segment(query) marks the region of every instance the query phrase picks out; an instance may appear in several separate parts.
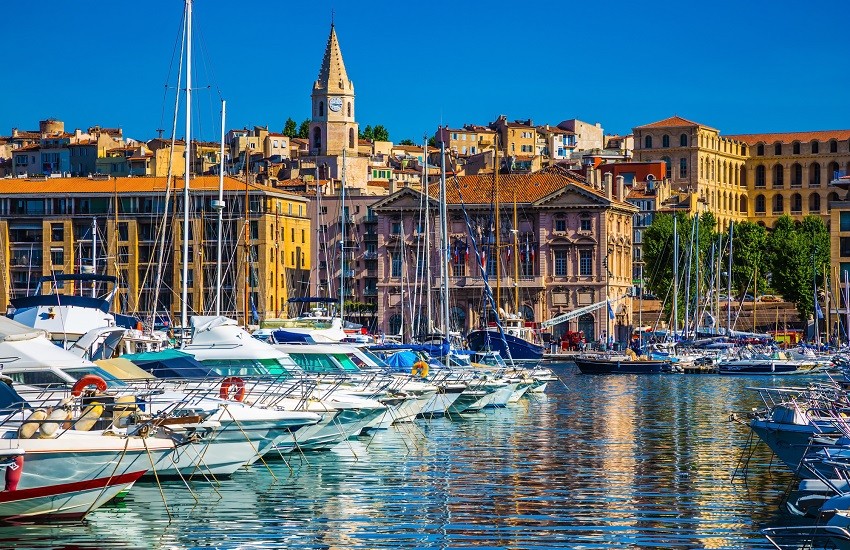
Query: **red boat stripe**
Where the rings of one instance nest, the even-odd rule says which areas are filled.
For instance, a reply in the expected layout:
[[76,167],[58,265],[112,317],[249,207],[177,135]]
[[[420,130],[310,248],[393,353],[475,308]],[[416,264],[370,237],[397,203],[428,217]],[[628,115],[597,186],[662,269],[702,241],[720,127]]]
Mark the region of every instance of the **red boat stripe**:
[[91,480],[40,487],[21,489],[14,491],[4,491],[0,492],[0,503],[52,496],[103,488],[108,486],[126,484],[134,482],[140,478],[148,470],[141,470],[141,471],[123,474],[112,477],[104,477]]

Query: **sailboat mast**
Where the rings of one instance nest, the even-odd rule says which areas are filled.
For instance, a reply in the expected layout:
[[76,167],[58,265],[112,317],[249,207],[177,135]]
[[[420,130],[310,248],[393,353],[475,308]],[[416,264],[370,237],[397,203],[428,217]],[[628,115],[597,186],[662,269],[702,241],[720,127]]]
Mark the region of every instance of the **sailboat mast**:
[[[97,273],[97,224],[96,217],[93,217],[91,230],[92,232],[92,273],[95,274]],[[91,289],[92,293],[92,297],[96,297],[96,281],[92,279],[92,284]],[[32,252],[29,257],[32,258]]]
[[500,237],[501,232],[499,206],[498,168],[496,166],[494,172],[494,190],[495,212],[495,251],[493,255],[495,262],[496,294],[496,310],[495,314],[498,315],[498,311],[501,306],[500,263],[501,240]]
[[732,285],[732,274],[733,252],[734,223],[730,221],[729,230],[729,251],[727,273],[727,298],[726,302],[727,314],[727,333],[730,337],[732,333],[731,316],[731,307]]
[[340,291],[339,314],[341,322],[344,324],[345,266],[345,239],[347,219],[345,208],[345,182],[346,160],[346,150],[343,148],[342,157],[342,169],[340,191],[340,218],[341,222],[340,239]]
[[449,250],[447,225],[446,188],[445,145],[445,141],[441,139],[441,167],[440,190],[440,220],[441,242],[441,251],[440,255],[442,270],[441,292],[442,300],[442,324],[445,336],[448,338],[450,330],[449,323],[449,281],[448,277],[449,261]]
[[673,214],[673,289],[673,330],[674,342],[676,338],[678,327],[678,286],[679,256],[678,243],[677,220],[676,214]]
[[519,266],[518,243],[518,235],[519,233],[516,196],[516,191],[514,191],[513,229],[514,237],[514,284],[515,288],[514,299],[514,313],[519,313]]
[[183,205],[182,259],[181,300],[182,304],[181,311],[181,326],[184,331],[188,323],[188,259],[189,225],[189,202],[191,147],[191,101],[192,79],[192,0],[186,0],[187,49],[186,78],[185,139],[186,143],[185,156],[184,190]]
[[223,195],[225,162],[224,161],[225,122],[226,112],[226,101],[222,99],[221,124],[220,156],[219,173],[219,192],[218,201],[215,205],[217,212],[217,244],[216,277],[215,314],[221,316],[221,298],[222,276],[222,238],[224,199]]
[[430,200],[428,175],[427,136],[423,136],[424,145],[423,146],[423,178],[425,189],[425,206],[424,210],[425,222],[424,226],[425,232],[425,273],[426,295],[426,312],[428,327],[428,332],[431,332],[433,327],[432,306],[431,285],[431,272],[430,265],[431,261],[430,238]]

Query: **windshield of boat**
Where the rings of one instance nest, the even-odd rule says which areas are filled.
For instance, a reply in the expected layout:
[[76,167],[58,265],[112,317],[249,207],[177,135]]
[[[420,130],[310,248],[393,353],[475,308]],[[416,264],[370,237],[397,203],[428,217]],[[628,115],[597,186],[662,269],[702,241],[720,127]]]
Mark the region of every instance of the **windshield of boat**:
[[207,360],[201,361],[203,366],[210,369],[220,376],[238,376],[243,377],[276,375],[274,376],[293,377],[293,372],[297,372],[297,365],[288,361],[276,358],[266,358],[264,359],[233,359]]
[[368,360],[372,362],[373,366],[381,367],[384,368],[388,366],[386,362],[371,351],[365,348],[358,348],[355,353],[365,356]]
[[359,371],[360,367],[365,364],[361,359],[341,353],[333,354],[333,356],[340,364],[344,370],[349,371]]
[[323,373],[338,372],[342,366],[327,354],[323,353],[314,353],[288,352],[288,354],[305,372],[316,373]]

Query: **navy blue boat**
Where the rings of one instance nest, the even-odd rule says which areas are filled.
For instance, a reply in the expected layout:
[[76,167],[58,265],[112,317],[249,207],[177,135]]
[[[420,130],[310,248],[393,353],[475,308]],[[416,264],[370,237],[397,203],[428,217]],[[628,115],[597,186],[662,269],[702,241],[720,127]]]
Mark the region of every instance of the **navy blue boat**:
[[621,356],[619,357],[576,357],[574,360],[582,374],[656,374],[664,372],[667,362],[662,360],[632,360]]
[[542,360],[544,352],[544,347],[519,336],[512,334],[510,329],[505,329],[502,335],[496,328],[491,328],[472,331],[467,335],[467,342],[469,349],[476,352],[497,351],[506,362],[511,359],[525,363],[538,362]]

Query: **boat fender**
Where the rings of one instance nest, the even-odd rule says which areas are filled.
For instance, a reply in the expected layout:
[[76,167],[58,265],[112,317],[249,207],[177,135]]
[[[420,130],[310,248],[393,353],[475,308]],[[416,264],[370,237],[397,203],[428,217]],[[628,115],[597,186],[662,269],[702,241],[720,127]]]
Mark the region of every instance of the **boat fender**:
[[411,372],[412,376],[418,376],[424,378],[428,377],[429,371],[429,367],[427,362],[421,360],[414,363]]
[[87,406],[79,417],[73,422],[73,429],[80,431],[88,431],[92,429],[104,411],[104,407],[101,403],[93,402]]
[[64,423],[72,417],[71,412],[64,409],[58,408],[51,411],[47,416],[45,420],[41,425],[39,429],[39,438],[51,438],[55,436],[55,434],[59,427],[60,423]]
[[21,426],[19,430],[19,437],[22,439],[30,439],[37,433],[41,424],[47,417],[47,412],[43,409],[36,409],[27,418]]
[[72,396],[78,397],[82,395],[84,389],[93,385],[99,393],[107,390],[107,385],[103,378],[99,376],[91,374],[86,374],[75,383],[71,391]]
[[4,492],[8,492],[17,490],[17,487],[23,473],[24,455],[15,456],[15,460],[6,466],[5,477],[5,483]]
[[234,391],[232,399],[241,403],[245,399],[246,390],[244,381],[238,377],[232,376],[224,379],[221,384],[220,391],[220,398],[227,400],[232,398],[230,397],[231,391],[232,387]]

